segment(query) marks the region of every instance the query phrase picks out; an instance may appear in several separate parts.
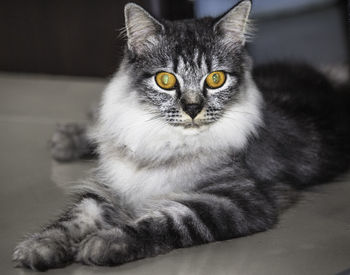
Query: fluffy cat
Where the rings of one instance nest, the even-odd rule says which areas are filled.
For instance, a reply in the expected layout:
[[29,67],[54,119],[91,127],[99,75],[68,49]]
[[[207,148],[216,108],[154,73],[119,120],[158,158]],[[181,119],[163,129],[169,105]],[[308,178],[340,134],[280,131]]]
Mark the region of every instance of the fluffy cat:
[[[276,64],[253,69],[252,62],[245,49],[248,17],[251,7],[251,0],[243,0],[221,17],[176,21],[157,20],[136,4],[126,4],[125,12],[127,42],[124,58],[118,71],[104,92],[96,125],[90,131],[99,159],[95,176],[87,182],[75,196],[73,202],[57,220],[18,244],[13,255],[15,265],[41,271],[64,266],[74,262],[92,265],[115,265],[168,252],[173,249],[229,239],[267,230],[275,225],[281,212],[296,200],[300,191],[310,186],[328,181],[346,170],[349,159],[349,114],[343,97],[322,74],[305,65]],[[67,151],[57,157],[62,160],[86,154],[88,150],[84,129],[71,127],[60,131],[54,142],[57,150]]]

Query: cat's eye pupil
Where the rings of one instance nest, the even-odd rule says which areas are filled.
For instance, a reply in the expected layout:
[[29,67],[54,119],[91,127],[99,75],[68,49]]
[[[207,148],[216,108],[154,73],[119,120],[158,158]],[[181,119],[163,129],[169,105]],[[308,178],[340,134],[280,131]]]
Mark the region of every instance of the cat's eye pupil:
[[165,75],[162,76],[162,82],[165,86],[166,85],[169,83],[169,76],[165,74]]
[[218,73],[216,73],[212,75],[212,79],[214,83],[218,83],[220,81],[220,77]]

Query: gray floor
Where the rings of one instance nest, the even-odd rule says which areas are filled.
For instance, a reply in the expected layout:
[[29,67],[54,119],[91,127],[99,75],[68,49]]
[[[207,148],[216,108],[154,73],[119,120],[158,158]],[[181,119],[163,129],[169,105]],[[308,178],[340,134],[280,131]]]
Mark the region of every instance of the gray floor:
[[[13,268],[10,259],[12,250],[18,240],[26,233],[35,231],[52,217],[65,204],[65,187],[83,175],[93,163],[79,163],[63,165],[51,161],[47,147],[47,142],[57,122],[84,121],[86,113],[92,103],[97,100],[106,82],[96,79],[72,78],[0,74],[0,175],[1,179],[0,206],[1,217],[0,222],[0,274],[37,274],[20,269]],[[252,274],[267,275],[278,274],[289,275],[336,274],[350,268],[350,174],[339,182],[318,188],[316,192],[306,194],[304,200],[281,217],[281,222],[275,229],[248,237],[186,249],[177,250],[166,255],[140,261],[113,268],[101,268],[73,265],[64,269],[49,271],[49,274],[176,274],[238,274],[248,275]]]

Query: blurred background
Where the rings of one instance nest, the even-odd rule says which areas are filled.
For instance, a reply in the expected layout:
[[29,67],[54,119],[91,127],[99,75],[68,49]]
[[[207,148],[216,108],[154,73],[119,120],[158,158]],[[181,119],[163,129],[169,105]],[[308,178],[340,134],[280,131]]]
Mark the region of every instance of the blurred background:
[[[102,0],[30,0],[2,0],[0,14],[0,31],[1,35],[0,52],[0,71],[40,73],[70,75],[107,77],[111,75],[115,70],[121,55],[121,49],[123,42],[118,35],[124,23],[123,12],[123,6],[130,1]],[[288,59],[305,60],[316,65],[322,65],[347,64],[349,59],[349,38],[347,0],[255,0],[253,4],[253,18],[257,29],[254,41],[249,48],[257,63],[267,62],[275,59],[283,60]],[[192,17],[215,16],[224,12],[235,4],[238,0],[179,0],[175,1],[165,0],[136,0],[135,2],[143,6],[155,16],[173,20]]]

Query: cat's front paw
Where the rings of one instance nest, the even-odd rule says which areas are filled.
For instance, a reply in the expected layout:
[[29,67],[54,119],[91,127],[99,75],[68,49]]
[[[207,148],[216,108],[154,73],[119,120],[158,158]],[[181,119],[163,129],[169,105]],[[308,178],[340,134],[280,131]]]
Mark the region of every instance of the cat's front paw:
[[89,236],[84,240],[81,243],[76,256],[76,261],[88,265],[111,266],[119,265],[126,262],[131,261],[135,259],[135,255],[131,254],[130,247],[125,239],[121,236],[120,232],[114,230],[114,232],[100,232]]
[[18,244],[14,251],[13,256],[13,260],[16,267],[23,267],[38,271],[43,271],[47,270],[51,268],[57,268],[65,266],[72,262],[73,257],[66,246],[64,242],[47,237],[44,237],[37,234],[25,240]]
[[71,123],[63,125],[58,125],[51,139],[50,143],[51,155],[55,160],[64,162],[76,160],[80,158],[85,152],[84,151],[87,143],[86,138],[86,131],[85,127],[79,124]]

